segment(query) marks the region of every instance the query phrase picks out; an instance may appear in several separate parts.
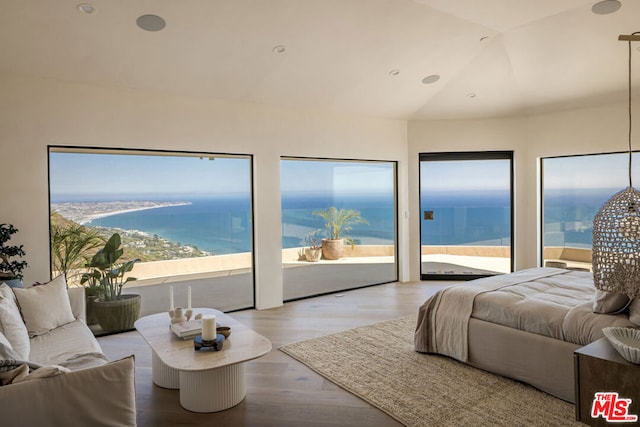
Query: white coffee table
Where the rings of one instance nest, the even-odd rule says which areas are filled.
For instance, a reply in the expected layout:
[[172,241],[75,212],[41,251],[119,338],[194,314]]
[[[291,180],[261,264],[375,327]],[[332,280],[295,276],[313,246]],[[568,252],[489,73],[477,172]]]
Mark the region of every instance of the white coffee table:
[[195,412],[216,412],[235,406],[243,400],[246,394],[245,377],[245,362],[262,356],[270,351],[272,346],[269,340],[223,313],[213,309],[201,308],[193,310],[194,314],[214,314],[219,324],[231,327],[231,335],[225,340],[223,350],[219,351],[205,350],[195,350],[193,339],[184,340],[176,336],[170,329],[170,319],[168,313],[160,313],[143,317],[134,322],[136,328],[152,349],[152,368],[153,382],[160,387],[180,390],[180,403],[183,408]]

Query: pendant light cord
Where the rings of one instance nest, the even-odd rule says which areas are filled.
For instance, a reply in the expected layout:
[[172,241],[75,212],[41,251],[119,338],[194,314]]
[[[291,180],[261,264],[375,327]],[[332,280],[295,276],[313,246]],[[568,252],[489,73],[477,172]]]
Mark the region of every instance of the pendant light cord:
[[[628,118],[629,122],[628,137],[628,145],[629,157],[628,161],[629,165],[628,172],[629,176],[629,187],[633,187],[632,182],[632,60],[631,39],[628,42]],[[640,34],[640,32],[635,32],[630,35],[636,35]]]

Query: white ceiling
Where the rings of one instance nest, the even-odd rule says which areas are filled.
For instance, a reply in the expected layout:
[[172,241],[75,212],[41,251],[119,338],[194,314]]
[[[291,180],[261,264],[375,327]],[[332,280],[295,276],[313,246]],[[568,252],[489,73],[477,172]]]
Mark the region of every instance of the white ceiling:
[[[622,0],[621,10],[608,16],[591,13],[592,0],[77,0],[20,0],[3,2],[0,11],[0,71],[103,85],[114,85],[195,96],[294,108],[407,119],[497,116],[579,106],[592,103],[626,99],[627,71],[627,43],[617,41],[617,35],[640,31],[640,0]],[[137,17],[144,14],[158,14],[168,22],[164,31],[146,32],[136,26]],[[634,43],[634,87],[640,86],[640,43]],[[76,8],[83,1],[89,1],[97,10],[88,16]],[[431,85],[421,84],[422,78],[437,73],[442,79]],[[276,54],[271,49],[277,45],[286,45],[286,53]],[[394,77],[388,73],[395,69],[400,73]]]

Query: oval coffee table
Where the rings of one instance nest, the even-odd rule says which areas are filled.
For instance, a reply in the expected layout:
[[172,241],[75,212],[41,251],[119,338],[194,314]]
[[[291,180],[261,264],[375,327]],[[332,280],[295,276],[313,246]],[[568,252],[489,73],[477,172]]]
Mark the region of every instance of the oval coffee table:
[[152,370],[153,382],[160,387],[180,390],[180,403],[183,408],[195,412],[216,412],[235,406],[243,400],[246,394],[245,377],[245,362],[262,356],[270,351],[272,346],[269,340],[223,313],[213,309],[202,308],[193,310],[193,314],[214,314],[218,323],[231,328],[231,334],[225,341],[222,351],[195,350],[193,339],[181,339],[170,330],[170,319],[168,313],[160,313],[142,317],[135,322],[135,326],[152,350]]

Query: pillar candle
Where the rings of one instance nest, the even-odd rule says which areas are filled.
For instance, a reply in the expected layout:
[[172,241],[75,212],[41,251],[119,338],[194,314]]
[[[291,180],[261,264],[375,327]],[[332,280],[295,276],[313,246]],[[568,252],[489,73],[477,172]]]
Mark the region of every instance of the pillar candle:
[[174,299],[173,290],[173,286],[170,286],[170,308],[169,308],[172,312],[174,309]]
[[206,315],[202,317],[202,339],[205,341],[211,341],[215,340],[216,336],[216,317],[212,315]]
[[188,309],[192,309],[191,300],[191,286],[189,286],[188,289]]

